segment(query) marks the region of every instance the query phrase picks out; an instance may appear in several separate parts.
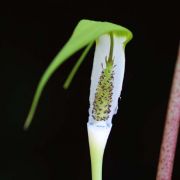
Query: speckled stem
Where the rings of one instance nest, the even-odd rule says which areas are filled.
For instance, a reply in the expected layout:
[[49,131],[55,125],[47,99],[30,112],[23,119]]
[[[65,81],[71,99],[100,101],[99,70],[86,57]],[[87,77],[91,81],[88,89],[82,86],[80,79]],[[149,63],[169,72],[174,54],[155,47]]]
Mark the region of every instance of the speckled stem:
[[170,98],[165,125],[162,143],[160,152],[160,156],[156,180],[171,180],[172,176],[173,167],[174,159],[176,148],[178,133],[180,121],[180,47],[179,49],[177,63],[175,69],[173,81]]

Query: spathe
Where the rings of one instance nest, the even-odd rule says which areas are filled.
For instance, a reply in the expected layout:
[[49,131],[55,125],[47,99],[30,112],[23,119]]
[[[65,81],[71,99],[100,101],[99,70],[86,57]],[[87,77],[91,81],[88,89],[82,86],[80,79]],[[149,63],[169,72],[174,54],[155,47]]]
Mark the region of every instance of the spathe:
[[[40,80],[37,87],[33,100],[30,110],[25,123],[24,125],[24,129],[28,128],[31,122],[38,104],[41,95],[43,90],[49,79],[52,75],[61,65],[63,63],[71,56],[78,51],[86,46],[88,46],[85,53],[86,56],[86,54],[90,48],[93,42],[100,36],[109,32],[113,32],[125,37],[126,39],[127,40],[123,43],[126,44],[132,37],[132,33],[127,29],[121,26],[112,23],[106,22],[100,22],[88,20],[81,20],[76,27],[72,35],[68,41],[60,51],[55,57],[45,71]],[[72,73],[71,76],[73,76],[79,67],[78,64]],[[82,61],[85,56],[79,59],[81,60]],[[66,87],[68,87],[69,83],[68,81]]]

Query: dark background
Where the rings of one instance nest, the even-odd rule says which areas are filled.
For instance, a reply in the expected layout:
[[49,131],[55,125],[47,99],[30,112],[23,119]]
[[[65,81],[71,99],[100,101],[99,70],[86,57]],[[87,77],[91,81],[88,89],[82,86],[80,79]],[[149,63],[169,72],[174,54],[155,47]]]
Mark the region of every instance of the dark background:
[[[90,52],[74,80],[69,90],[65,91],[62,86],[65,79],[81,52],[76,54],[56,72],[47,85],[44,91],[30,129],[25,133],[22,128],[29,109],[35,89],[40,77],[52,59],[69,38],[78,21],[83,18],[95,20],[108,21],[122,25],[130,29],[134,35],[133,39],[126,47],[126,70],[122,95],[118,113],[113,120],[114,125],[105,151],[103,173],[104,180],[114,179],[131,180],[151,180],[155,179],[162,133],[175,61],[179,42],[179,18],[178,5],[172,1],[160,4],[147,2],[141,3],[106,1],[101,2],[85,1],[80,2],[67,0],[56,3],[49,3],[43,2],[42,4],[23,2],[25,3],[9,2],[0,6],[0,81],[1,85],[0,116],[0,180],[80,180],[91,180],[89,151],[87,137],[86,124],[88,117],[88,104],[90,80],[94,48]],[[173,175],[173,180],[180,180],[179,168],[180,164],[179,144],[177,150]]]

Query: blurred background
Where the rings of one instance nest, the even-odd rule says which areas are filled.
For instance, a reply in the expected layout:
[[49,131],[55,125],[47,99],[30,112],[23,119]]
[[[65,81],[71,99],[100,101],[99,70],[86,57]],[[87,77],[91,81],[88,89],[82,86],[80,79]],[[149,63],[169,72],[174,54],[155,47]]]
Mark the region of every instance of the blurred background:
[[[113,22],[126,27],[133,32],[135,38],[126,46],[126,69],[122,94],[122,98],[119,104],[119,110],[113,121],[113,128],[105,151],[103,173],[104,180],[114,179],[131,180],[151,180],[155,179],[164,122],[179,41],[179,18],[178,6],[174,2],[162,3],[136,3],[117,1],[86,1],[80,2],[67,0],[56,3],[25,3],[10,2],[0,6],[0,77],[1,87],[0,116],[0,180],[58,180],[62,179],[69,180],[91,180],[89,151],[87,137],[86,124],[88,117],[90,79],[94,49],[93,47],[76,76],[71,86],[67,91],[62,88],[63,83],[81,52],[77,53],[56,72],[48,83],[41,98],[36,114],[28,131],[23,131],[23,125],[31,103],[36,86],[42,74],[53,58],[67,41],[78,21],[82,19],[88,19]],[[179,140],[178,142],[173,175],[173,180],[180,180],[180,165]]]

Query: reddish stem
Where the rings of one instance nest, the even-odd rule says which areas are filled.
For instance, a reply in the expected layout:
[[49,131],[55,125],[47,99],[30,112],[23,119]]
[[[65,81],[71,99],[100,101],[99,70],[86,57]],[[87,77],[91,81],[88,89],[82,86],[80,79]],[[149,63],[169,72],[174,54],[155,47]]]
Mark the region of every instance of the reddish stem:
[[179,47],[178,57],[176,65],[174,74],[173,81],[168,108],[165,125],[162,143],[161,145],[160,156],[158,167],[158,170],[156,180],[171,180],[172,176],[173,167],[174,159],[175,154],[179,128],[180,120],[180,49]]

